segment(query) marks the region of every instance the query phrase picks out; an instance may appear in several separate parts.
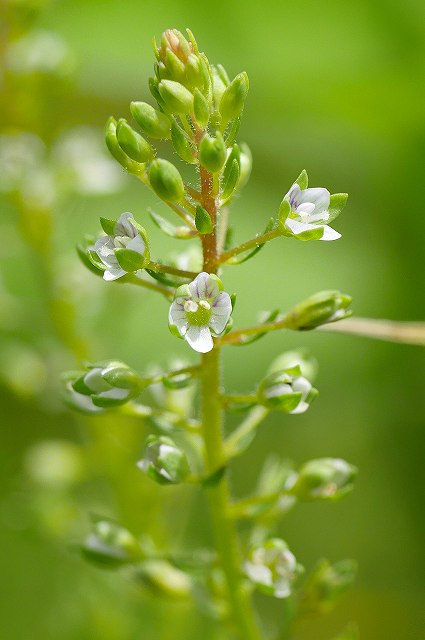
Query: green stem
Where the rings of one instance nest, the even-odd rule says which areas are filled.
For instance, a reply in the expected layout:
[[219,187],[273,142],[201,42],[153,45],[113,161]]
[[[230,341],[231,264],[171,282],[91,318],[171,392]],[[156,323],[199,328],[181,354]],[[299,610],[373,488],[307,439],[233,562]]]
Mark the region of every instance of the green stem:
[[227,251],[222,253],[219,257],[218,262],[220,264],[224,264],[233,257],[248,250],[259,246],[273,239],[282,236],[282,231],[279,225],[277,228],[270,231],[261,235],[259,235],[252,239],[243,243],[242,244]]
[[276,321],[253,326],[236,330],[229,333],[221,338],[217,339],[217,343],[221,346],[225,344],[238,344],[242,342],[246,336],[253,335],[260,333],[264,333],[276,330],[288,328],[288,324],[286,318],[284,318]]
[[[212,519],[216,547],[226,582],[228,599],[232,618],[238,632],[238,637],[242,640],[261,640],[260,635],[250,601],[249,595],[244,587],[241,574],[241,556],[236,528],[230,513],[230,493],[228,480],[225,473],[219,483],[207,489]],[[220,388],[219,349],[215,348],[202,356],[202,426],[208,469],[208,473],[212,474],[225,464],[225,454],[222,433],[222,410],[219,390]]]
[[173,296],[173,290],[169,288],[162,285],[147,281],[133,274],[130,273],[115,281],[121,284],[130,283],[139,286],[158,292],[164,295],[167,299],[172,300]]
[[261,406],[258,406],[253,408],[245,419],[229,437],[225,440],[225,453],[227,459],[240,455],[251,443],[255,436],[258,425],[266,418],[269,413],[269,409]]
[[150,269],[159,273],[164,273],[178,276],[191,279],[191,280],[195,278],[198,272],[187,271],[157,262],[151,261],[145,268]]
[[355,335],[377,339],[392,342],[425,346],[425,322],[400,322],[381,319],[357,318],[350,318],[337,323],[327,324],[318,329],[325,331]]

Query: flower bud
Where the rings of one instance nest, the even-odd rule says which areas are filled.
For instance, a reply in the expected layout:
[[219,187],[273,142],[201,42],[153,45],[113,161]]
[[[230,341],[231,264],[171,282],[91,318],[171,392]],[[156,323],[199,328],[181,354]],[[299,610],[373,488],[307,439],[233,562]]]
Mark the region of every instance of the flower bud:
[[150,164],[149,171],[149,178],[151,186],[157,195],[162,199],[166,201],[181,201],[184,195],[184,184],[181,175],[175,166],[166,160],[162,159],[156,159]]
[[197,156],[196,151],[194,146],[183,129],[179,126],[173,117],[171,128],[171,137],[173,146],[175,150],[182,159],[189,164],[193,164],[197,163]]
[[205,134],[200,143],[199,150],[199,159],[202,166],[212,173],[216,173],[220,171],[226,160],[226,147],[222,135],[218,131],[215,137]]
[[98,565],[102,565],[111,568],[118,567],[139,561],[143,556],[141,548],[137,540],[128,530],[113,522],[108,520],[100,520],[94,524],[92,531],[81,546],[81,550],[85,558]]
[[165,436],[160,436],[150,435],[146,441],[144,458],[137,463],[137,466],[152,479],[161,484],[175,484],[183,482],[189,474],[189,465],[185,453],[175,444],[173,440]]
[[297,366],[272,373],[265,378],[260,384],[258,388],[258,401],[264,406],[268,408],[293,414],[297,414],[305,412],[311,403],[317,397],[318,392],[307,379],[302,376],[300,367]]
[[158,85],[158,90],[167,111],[171,113],[182,115],[186,115],[193,112],[193,105],[194,99],[193,94],[180,83],[172,80],[162,80]]
[[119,119],[116,130],[116,134],[119,145],[127,155],[133,160],[140,163],[145,163],[153,158],[153,149],[149,143],[129,125],[124,119]]
[[346,294],[342,294],[338,291],[322,291],[311,296],[291,309],[286,316],[287,327],[296,330],[310,330],[324,324],[334,322],[349,317],[352,312],[346,308],[351,304],[352,298]]
[[209,123],[210,113],[209,105],[207,100],[197,87],[195,88],[194,95],[194,112],[195,118],[198,124],[201,128],[205,127]]
[[190,577],[185,573],[175,567],[165,560],[153,559],[149,559],[139,565],[136,577],[158,594],[167,597],[174,599],[185,599],[191,596],[192,590],[192,583]]
[[234,119],[239,116],[243,109],[249,86],[248,75],[244,72],[237,75],[231,83],[225,90],[221,98],[219,106],[219,110],[224,122],[227,122]]
[[318,500],[332,501],[340,499],[352,491],[353,487],[353,482],[357,474],[356,467],[341,459],[327,458],[321,458],[308,461],[301,468],[295,481],[289,489],[289,493],[297,497],[298,499],[307,501]]
[[210,216],[208,212],[204,208],[199,205],[196,206],[195,224],[198,231],[202,234],[207,234],[212,233],[213,229],[214,229],[212,221]]
[[268,539],[264,544],[254,546],[250,551],[248,558],[245,563],[245,572],[252,582],[255,584],[265,593],[280,599],[290,597],[292,590],[292,585],[298,575],[302,573],[303,569],[297,562],[295,557],[289,549],[287,545],[282,539],[276,538]]
[[130,173],[137,175],[140,170],[140,165],[129,157],[122,149],[118,142],[116,133],[117,121],[111,116],[106,123],[105,132],[105,138],[106,144],[112,156]]
[[74,392],[79,396],[83,396],[82,403],[96,407],[102,408],[112,408],[124,404],[137,395],[143,387],[143,382],[139,375],[125,364],[119,361],[106,361],[88,365],[86,372],[79,372],[80,375],[75,375],[71,385]]
[[205,74],[203,54],[200,54],[195,40],[191,32],[187,30],[189,40],[186,39],[181,32],[175,29],[169,29],[163,33],[160,48],[155,51],[158,60],[156,73],[159,80],[169,80],[176,81],[185,86],[187,89],[192,90],[196,87],[203,88],[207,86]]
[[144,133],[155,139],[166,139],[170,138],[170,129],[171,125],[170,120],[167,116],[150,105],[144,102],[131,102],[130,107],[131,114]]
[[321,561],[307,580],[301,592],[300,602],[302,611],[305,613],[324,614],[330,612],[333,608],[338,597],[352,585],[355,579],[357,571],[357,565],[355,561],[347,559],[331,565],[327,560]]

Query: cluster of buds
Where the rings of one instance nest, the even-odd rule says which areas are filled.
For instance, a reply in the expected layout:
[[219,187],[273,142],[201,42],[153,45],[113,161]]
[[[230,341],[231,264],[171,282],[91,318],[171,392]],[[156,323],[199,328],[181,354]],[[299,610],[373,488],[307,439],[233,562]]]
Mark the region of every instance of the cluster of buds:
[[282,411],[286,413],[297,414],[304,413],[317,396],[319,392],[312,385],[310,381],[302,375],[301,367],[297,364],[291,368],[275,371],[270,374],[260,382],[257,394],[258,402],[267,408]]
[[86,413],[97,413],[109,408],[120,406],[137,396],[146,384],[138,373],[120,361],[105,361],[87,365],[86,370],[67,373],[65,381],[65,402],[73,408]]
[[260,590],[267,594],[282,599],[291,596],[293,582],[303,571],[302,566],[298,564],[296,558],[282,539],[276,538],[272,538],[262,544],[252,547],[245,562],[245,572],[248,577]]
[[291,478],[291,486],[287,488],[289,493],[301,500],[306,501],[318,500],[333,501],[340,499],[352,491],[353,487],[353,483],[357,473],[356,467],[341,459],[335,458],[322,458],[308,461],[301,468],[298,473]]

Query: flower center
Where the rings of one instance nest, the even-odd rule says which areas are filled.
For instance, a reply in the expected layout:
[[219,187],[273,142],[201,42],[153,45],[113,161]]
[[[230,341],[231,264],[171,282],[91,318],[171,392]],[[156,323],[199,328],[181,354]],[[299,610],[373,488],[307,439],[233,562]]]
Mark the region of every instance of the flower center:
[[206,300],[202,300],[197,303],[192,300],[187,300],[184,305],[184,309],[186,313],[186,317],[189,323],[189,324],[197,326],[207,326],[209,322],[211,315],[211,306]]

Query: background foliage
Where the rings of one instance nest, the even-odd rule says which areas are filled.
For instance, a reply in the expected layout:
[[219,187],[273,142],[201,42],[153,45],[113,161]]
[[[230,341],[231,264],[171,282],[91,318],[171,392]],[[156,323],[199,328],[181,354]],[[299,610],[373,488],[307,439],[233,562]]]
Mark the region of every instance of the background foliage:
[[[151,37],[169,26],[190,27],[212,62],[223,62],[231,74],[246,69],[251,85],[241,133],[254,153],[252,179],[233,208],[238,240],[262,230],[300,170],[307,167],[312,184],[350,193],[349,205],[335,226],[344,236],[338,243],[272,242],[256,260],[223,275],[227,290],[239,293],[234,322],[242,326],[253,321],[257,308],[288,307],[319,289],[339,289],[353,295],[355,315],[417,320],[425,319],[424,276],[423,156],[425,145],[424,95],[425,7],[419,0],[356,1],[242,2],[101,1],[63,0],[51,4],[40,15],[35,26],[62,35],[74,53],[77,79],[63,84],[58,93],[43,85],[44,113],[36,115],[28,104],[30,126],[51,140],[71,126],[90,124],[100,129],[109,114],[127,115],[129,100],[148,100],[147,80],[152,68]],[[138,423],[114,417],[84,421],[73,416],[61,405],[55,380],[59,371],[77,365],[54,331],[45,309],[39,265],[17,231],[15,208],[4,198],[0,222],[2,242],[1,341],[1,547],[3,551],[1,620],[8,639],[121,640],[140,638],[218,638],[208,621],[183,603],[171,603],[138,591],[126,577],[101,573],[84,563],[72,547],[88,528],[88,511],[119,516],[124,523],[154,535],[164,542],[170,537],[183,536],[195,545],[207,544],[208,528],[190,491],[175,488],[166,493],[166,513],[158,512],[158,490],[135,470],[145,433]],[[330,334],[275,334],[251,348],[226,350],[225,375],[229,390],[250,389],[276,353],[303,344],[320,360],[319,399],[305,416],[270,416],[246,458],[235,466],[234,483],[240,496],[249,491],[267,453],[273,450],[300,463],[312,457],[341,456],[361,468],[354,494],[337,506],[323,504],[301,505],[285,519],[280,532],[306,568],[321,554],[334,561],[347,556],[359,559],[358,585],[325,620],[308,620],[297,629],[298,640],[332,638],[350,618],[358,622],[363,640],[423,638],[424,556],[424,358],[422,349]],[[129,286],[110,287],[84,270],[75,256],[74,246],[84,233],[97,232],[99,214],[111,219],[128,209],[147,227],[156,256],[176,247],[163,239],[145,214],[147,205],[162,206],[132,178],[127,176],[119,194],[69,198],[55,209],[54,257],[62,276],[57,300],[76,307],[77,332],[89,346],[87,355],[96,360],[115,356],[142,370],[154,360],[165,364],[171,355],[187,356],[188,347],[168,334],[165,301]],[[83,446],[82,483],[40,489],[29,470],[27,448],[45,438],[70,440]],[[14,131],[18,106],[8,105],[3,122],[6,131]],[[263,598],[260,604],[272,618],[281,614],[278,605]]]

